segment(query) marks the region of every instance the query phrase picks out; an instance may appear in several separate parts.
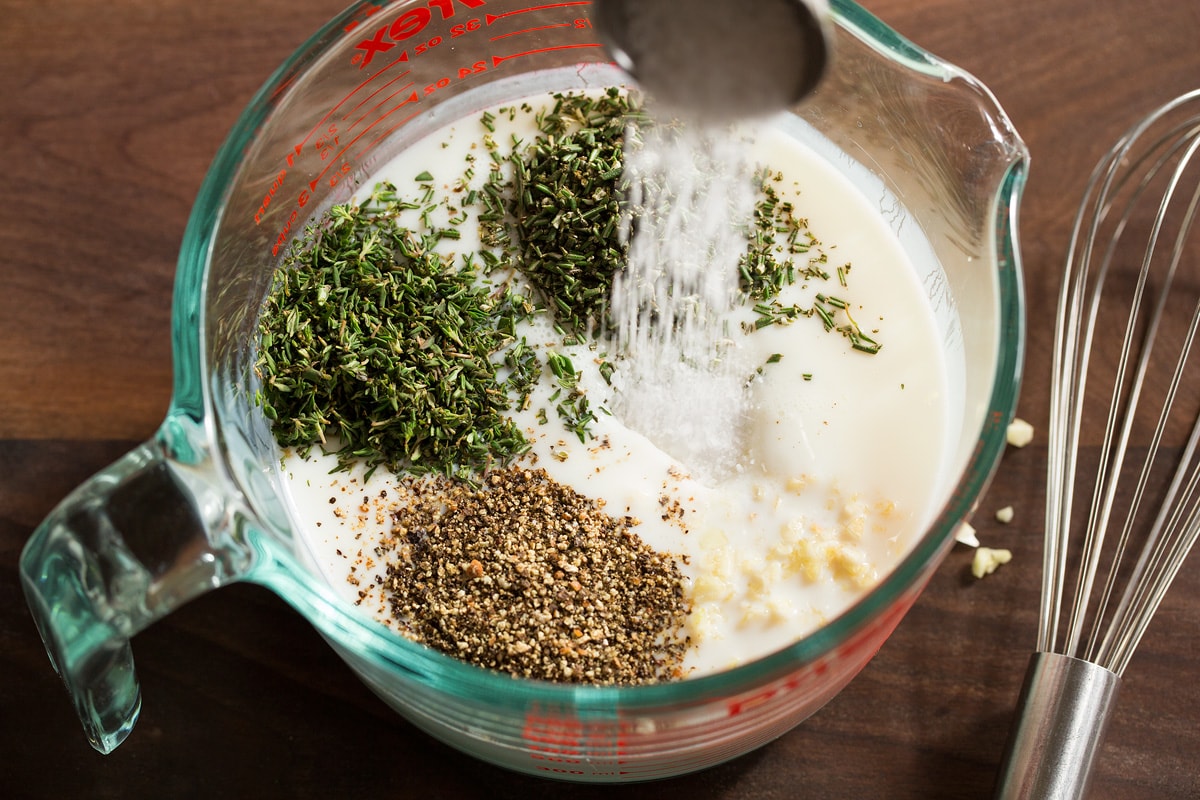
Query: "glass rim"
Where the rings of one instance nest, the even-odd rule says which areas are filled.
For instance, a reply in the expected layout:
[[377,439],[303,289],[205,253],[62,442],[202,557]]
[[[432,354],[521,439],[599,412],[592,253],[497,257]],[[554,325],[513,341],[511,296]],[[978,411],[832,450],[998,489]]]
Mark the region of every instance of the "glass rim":
[[[993,200],[994,247],[999,287],[999,349],[983,430],[946,503],[907,554],[886,576],[834,619],[790,645],[742,665],[685,680],[630,686],[603,686],[520,679],[463,662],[394,633],[335,596],[330,588],[305,582],[299,577],[306,572],[276,545],[259,542],[272,552],[244,578],[274,589],[338,645],[458,695],[478,697],[496,705],[538,703],[596,711],[701,702],[777,679],[831,654],[881,616],[915,587],[989,484],[1006,444],[1006,426],[1016,409],[1024,347],[1024,302],[1016,229],[1017,209],[1028,159],[1027,150],[989,90],[973,76],[917,47],[852,0],[831,0],[835,24],[891,60],[920,73],[964,81],[988,106],[989,115],[1001,122],[1011,148],[1010,162]],[[361,4],[356,3],[329,21],[294,52],[263,85],[232,128],[209,168],[188,220],[179,256],[173,303],[174,392],[168,417],[184,416],[204,424],[209,442],[219,441],[203,349],[206,334],[203,307],[214,238],[231,180],[240,164],[240,156],[271,111],[273,94],[331,41],[338,38]]]

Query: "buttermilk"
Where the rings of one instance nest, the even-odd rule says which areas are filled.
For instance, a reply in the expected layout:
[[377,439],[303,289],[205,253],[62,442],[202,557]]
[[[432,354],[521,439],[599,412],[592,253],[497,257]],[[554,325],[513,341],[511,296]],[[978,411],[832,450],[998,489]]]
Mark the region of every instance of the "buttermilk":
[[[786,206],[792,225],[771,217],[773,258],[795,258],[790,280],[758,296],[748,295],[727,315],[728,351],[749,368],[741,385],[746,397],[736,418],[702,418],[687,394],[673,397],[675,415],[734,431],[723,464],[696,464],[670,431],[623,412],[621,398],[633,373],[598,327],[583,337],[545,311],[518,320],[511,335],[542,367],[505,413],[528,445],[507,468],[544,471],[545,479],[587,499],[653,552],[674,560],[688,613],[678,636],[688,644],[680,662],[659,678],[685,677],[717,671],[785,647],[843,611],[899,562],[924,529],[944,492],[952,386],[937,321],[922,285],[936,265],[914,264],[854,174],[819,154],[803,125],[788,117],[758,130],[752,148],[766,189],[758,213]],[[446,264],[484,263],[479,284],[539,297],[521,270],[520,241],[506,251],[478,218],[489,214],[481,199],[507,185],[541,132],[537,126],[557,101],[549,96],[532,96],[468,116],[417,142],[378,173],[357,199],[364,202],[380,180],[415,199],[399,221],[411,229],[456,230],[434,244]],[[395,522],[428,500],[429,480],[317,449],[305,454],[291,449],[281,464],[298,518],[304,520],[301,554],[348,600],[401,632],[412,629],[417,611],[406,601],[402,615],[388,586],[407,553]],[[480,591],[487,558],[458,556],[441,573],[461,590]],[[590,412],[584,426],[561,406],[571,396],[577,413],[584,397]],[[540,578],[570,588],[569,572],[551,569]],[[518,524],[506,513],[495,525]],[[803,248],[794,251],[801,221]]]

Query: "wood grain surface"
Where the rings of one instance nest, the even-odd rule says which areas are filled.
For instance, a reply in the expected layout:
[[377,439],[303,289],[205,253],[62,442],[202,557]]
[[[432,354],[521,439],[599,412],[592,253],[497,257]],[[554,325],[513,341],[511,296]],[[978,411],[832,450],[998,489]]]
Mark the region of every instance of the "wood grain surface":
[[[137,636],[133,643],[144,695],[144,712],[130,739],[109,757],[91,751],[37,636],[17,582],[18,553],[34,527],[70,489],[153,433],[168,405],[171,377],[169,310],[176,254],[191,204],[210,160],[245,103],[277,65],[342,6],[341,0],[113,0],[109,2],[0,0],[0,180],[6,208],[0,216],[0,775],[0,795],[10,798],[364,797],[513,798],[980,798],[989,795],[1037,624],[1051,323],[1058,277],[1075,205],[1093,163],[1131,122],[1161,102],[1200,84],[1200,3],[1164,0],[867,0],[867,7],[907,37],[979,77],[992,89],[1031,149],[1032,165],[1019,220],[1030,320],[1025,377],[1019,411],[1040,433],[1030,447],[1008,452],[976,518],[981,538],[1014,551],[1014,561],[982,582],[968,577],[970,551],[956,548],[879,655],[850,687],[805,724],[751,755],[703,773],[655,784],[614,788],[575,787],[517,775],[472,761],[420,733],[369,694],[303,619],[275,596],[245,585],[208,594]],[[1196,798],[1200,791],[1200,577],[1194,568],[1177,581],[1126,675],[1092,794],[1096,798]],[[993,510],[1012,504],[1017,518],[1007,527],[993,521]]]

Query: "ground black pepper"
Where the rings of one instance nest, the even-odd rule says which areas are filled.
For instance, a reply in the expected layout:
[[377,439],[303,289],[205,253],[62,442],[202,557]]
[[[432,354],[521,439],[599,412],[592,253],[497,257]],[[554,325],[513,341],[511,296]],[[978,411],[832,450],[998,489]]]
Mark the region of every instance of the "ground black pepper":
[[680,663],[689,644],[683,629],[689,610],[679,569],[673,559],[646,546],[634,532],[637,520],[606,515],[600,504],[551,479],[544,470],[516,467],[490,472],[479,488],[440,477],[423,479],[411,502],[392,511],[392,530],[377,554],[388,563],[382,589],[394,615],[408,636],[468,662],[521,677],[576,683],[637,684],[682,677]]

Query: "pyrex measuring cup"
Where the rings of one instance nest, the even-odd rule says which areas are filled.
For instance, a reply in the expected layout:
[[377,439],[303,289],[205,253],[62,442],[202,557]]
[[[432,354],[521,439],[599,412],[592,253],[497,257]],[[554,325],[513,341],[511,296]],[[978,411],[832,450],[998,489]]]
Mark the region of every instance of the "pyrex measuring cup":
[[157,435],[76,490],[36,530],[22,556],[22,579],[33,615],[93,745],[106,753],[120,744],[136,722],[141,700],[130,648],[130,637],[189,599],[234,580],[269,586],[305,616],[378,695],[422,729],[469,753],[516,770],[588,781],[635,780],[679,774],[735,757],[785,732],[834,696],[866,663],[912,604],[992,474],[1015,403],[1023,342],[1022,301],[1013,227],[1027,153],[991,94],[971,77],[915,48],[850,1],[835,2],[836,56],[822,88],[791,118],[823,139],[831,159],[858,165],[903,242],[929,251],[940,267],[926,285],[959,377],[961,415],[952,482],[929,529],[897,569],[842,616],[788,648],[738,668],[694,680],[640,687],[566,686],[491,674],[401,638],[338,598],[310,566],[277,474],[280,454],[254,398],[255,322],[273,271],[305,222],[351,195],[380,165],[427,132],[488,105],[542,91],[602,85],[623,80],[594,34],[589,1],[535,4],[525,0],[407,0],[354,5],[314,36],[262,87],[221,148],[198,197],[182,244],[174,303],[175,395]]

